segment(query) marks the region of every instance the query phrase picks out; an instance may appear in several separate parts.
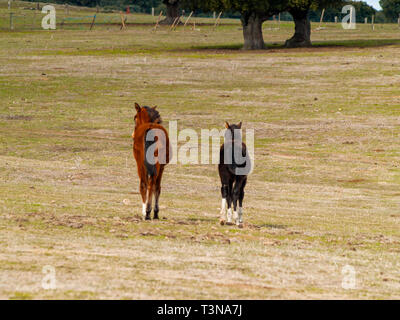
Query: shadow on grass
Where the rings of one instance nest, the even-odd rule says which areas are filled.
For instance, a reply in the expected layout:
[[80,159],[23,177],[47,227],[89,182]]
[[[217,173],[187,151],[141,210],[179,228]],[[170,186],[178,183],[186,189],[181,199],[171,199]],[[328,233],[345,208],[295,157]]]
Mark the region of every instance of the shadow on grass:
[[[311,47],[299,48],[286,48],[283,43],[265,43],[265,50],[276,49],[280,49],[291,50],[302,49],[309,50],[321,48],[338,48],[342,47],[349,48],[359,48],[380,47],[392,45],[400,45],[400,39],[357,39],[353,40],[343,40],[321,41],[315,41]],[[191,49],[194,50],[230,50],[234,51],[241,50],[244,44],[229,44],[227,45],[212,45],[192,46]]]

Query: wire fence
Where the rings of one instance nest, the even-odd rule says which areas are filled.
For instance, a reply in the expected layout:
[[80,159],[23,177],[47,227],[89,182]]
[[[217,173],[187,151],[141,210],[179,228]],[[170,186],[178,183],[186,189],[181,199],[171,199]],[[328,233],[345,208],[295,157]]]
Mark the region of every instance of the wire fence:
[[41,28],[41,21],[43,16],[38,14],[23,14],[16,12],[11,12],[7,14],[0,14],[0,30],[32,30]]
[[[120,28],[122,24],[121,14],[117,13],[104,15],[96,13],[88,15],[76,16],[62,14],[64,15],[57,14],[56,19],[56,29],[77,30],[91,30],[96,27],[109,28]],[[46,16],[41,11],[35,10],[30,10],[29,12],[17,11],[11,11],[7,13],[0,13],[0,31],[17,31],[38,30],[42,30],[42,19]],[[131,18],[124,16],[124,23],[131,23]]]

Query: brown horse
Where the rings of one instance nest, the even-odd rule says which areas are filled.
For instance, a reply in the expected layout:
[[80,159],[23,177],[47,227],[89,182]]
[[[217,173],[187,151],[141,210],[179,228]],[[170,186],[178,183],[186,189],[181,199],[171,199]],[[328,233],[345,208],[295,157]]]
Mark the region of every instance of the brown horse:
[[135,122],[135,129],[132,135],[133,139],[133,153],[137,164],[137,168],[140,181],[140,191],[142,199],[142,213],[145,220],[150,220],[150,214],[152,210],[152,202],[153,192],[155,195],[154,219],[158,219],[159,205],[159,198],[161,190],[161,181],[165,165],[169,163],[170,159],[170,147],[168,134],[166,130],[161,124],[161,118],[155,107],[151,108],[146,106],[141,107],[135,102],[135,107],[137,112],[134,118]]

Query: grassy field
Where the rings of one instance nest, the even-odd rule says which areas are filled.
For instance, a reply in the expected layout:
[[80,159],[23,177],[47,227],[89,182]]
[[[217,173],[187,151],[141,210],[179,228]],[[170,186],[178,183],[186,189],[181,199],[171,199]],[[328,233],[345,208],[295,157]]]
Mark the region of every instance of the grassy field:
[[[150,25],[130,26],[123,32],[117,27],[96,26],[93,31],[79,30],[0,32],[0,298],[9,299],[119,298],[124,299],[168,298],[175,299],[257,299],[366,298],[400,299],[400,161],[399,142],[400,126],[400,31],[396,25],[378,25],[374,32],[369,26],[359,25],[357,30],[342,30],[339,25],[327,24],[325,30],[313,31],[314,48],[286,50],[280,46],[293,32],[293,24],[283,23],[278,31],[272,21],[264,24],[264,37],[270,49],[253,52],[238,50],[243,39],[238,21],[212,31],[212,26],[198,26],[198,30],[169,32],[165,27],[153,33]],[[244,128],[255,129],[255,168],[248,181],[244,203],[244,229],[219,225],[220,183],[215,165],[168,165],[162,187],[160,221],[140,221],[141,206],[135,163],[131,153],[135,101],[147,105],[158,105],[166,127],[171,120],[177,120],[179,129],[223,128],[224,121],[244,123]],[[46,264],[55,267],[57,286],[54,290],[42,289],[43,268]],[[344,290],[342,270],[348,264],[356,271],[356,288]]]

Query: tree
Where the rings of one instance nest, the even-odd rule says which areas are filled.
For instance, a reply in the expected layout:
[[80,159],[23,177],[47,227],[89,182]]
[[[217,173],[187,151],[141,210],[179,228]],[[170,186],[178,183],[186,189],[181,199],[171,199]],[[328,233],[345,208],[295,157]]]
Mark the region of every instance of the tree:
[[289,0],[287,11],[292,15],[295,25],[295,32],[293,36],[285,42],[285,47],[302,47],[311,46],[311,25],[308,17],[308,13],[314,0]]
[[383,10],[385,17],[388,22],[396,22],[397,20],[400,16],[400,0],[380,0],[380,4]]
[[240,19],[242,24],[243,30],[244,44],[243,49],[247,50],[264,49],[264,43],[262,31],[262,23],[273,15],[282,11],[286,6],[287,0],[181,0],[186,6],[192,10],[195,9],[200,9],[206,12],[214,11],[235,12],[240,13]]
[[310,21],[308,16],[310,9],[316,10],[322,8],[335,5],[335,4],[342,3],[342,0],[289,0],[288,5],[286,9],[292,16],[295,24],[295,32],[293,36],[285,42],[285,47],[304,47],[311,46],[311,26]]
[[166,6],[166,18],[161,21],[160,24],[167,24],[169,25],[173,23],[176,19],[176,18],[180,17],[180,1],[178,0],[164,0],[162,1]]
[[[262,30],[262,24],[269,18],[273,15],[280,12],[279,0],[274,3],[274,1],[232,1],[237,5],[230,8],[236,10],[241,13],[241,21],[243,29],[244,44],[243,49],[248,50],[263,49],[265,45],[264,42]],[[243,6],[239,4],[241,2],[247,2],[248,6],[245,5]]]

